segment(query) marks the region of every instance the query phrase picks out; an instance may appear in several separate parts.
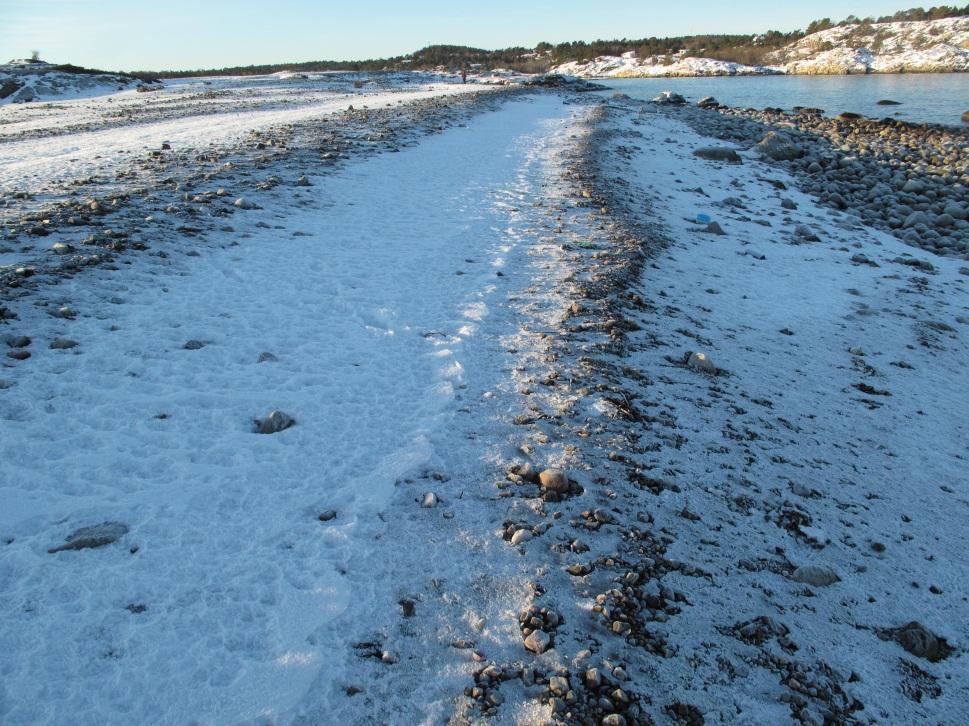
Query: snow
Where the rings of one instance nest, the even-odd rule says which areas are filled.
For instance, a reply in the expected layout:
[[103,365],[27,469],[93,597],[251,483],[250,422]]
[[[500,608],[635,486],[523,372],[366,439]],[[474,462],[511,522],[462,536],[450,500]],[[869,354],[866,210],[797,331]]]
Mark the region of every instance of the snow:
[[[0,131],[4,163],[0,168],[0,190],[33,193],[95,175],[111,175],[166,141],[175,146],[203,150],[231,146],[254,131],[295,123],[346,110],[351,105],[362,108],[482,91],[480,87],[430,81],[353,90],[346,79],[307,79],[295,84],[268,83],[263,77],[245,79],[192,80],[169,82],[164,91],[142,94],[131,91],[96,100],[66,101],[51,105],[3,109],[6,122]],[[117,118],[126,119],[132,117],[136,122],[118,123]]]
[[[29,360],[0,362],[0,722],[8,724],[462,722],[484,718],[464,691],[486,664],[569,677],[577,691],[585,667],[626,671],[623,687],[656,722],[674,700],[695,705],[709,722],[777,723],[791,720],[793,689],[778,657],[864,703],[859,720],[957,723],[966,706],[965,440],[967,283],[958,261],[918,251],[796,191],[797,180],[740,146],[743,165],[721,165],[692,155],[713,142],[690,129],[679,112],[592,94],[503,95],[493,88],[485,100],[506,99],[497,111],[436,122],[387,152],[327,165],[295,148],[265,162],[240,155],[234,177],[251,205],[189,237],[164,224],[150,227],[150,248],[30,289],[8,291],[2,302],[19,317],[0,324],[5,351],[16,335],[30,335]],[[3,185],[59,197],[83,176],[44,157],[76,158],[86,173],[110,174],[165,140],[187,154],[238,146],[250,130],[329,118],[346,108],[438,99],[483,89],[425,79],[350,89],[350,78],[277,78],[176,84],[125,102],[140,118],[111,122],[108,100],[3,109],[23,126],[4,144]],[[594,607],[617,587],[673,602],[638,624],[665,642],[662,656],[628,643]],[[501,698],[496,723],[542,723],[551,717],[547,686],[514,676],[492,689]],[[510,463],[564,469],[585,491],[563,502],[545,501],[507,475]],[[932,664],[877,634],[918,619],[957,650]],[[518,616],[531,605],[553,608],[563,618],[550,650],[534,658],[524,650]],[[128,526],[120,541],[100,548],[51,553],[75,530],[104,522]],[[738,640],[733,626],[766,615],[787,629],[796,651]],[[98,224],[138,226],[163,201],[130,199],[131,211]],[[798,566],[827,567],[841,580],[810,589],[790,576]],[[297,422],[278,434],[258,435],[255,423],[276,409]],[[690,352],[702,352],[719,370],[712,374],[683,365]],[[671,483],[657,494],[635,485],[644,476]],[[712,216],[727,234],[706,234],[696,215]],[[579,164],[587,147],[600,151],[594,173]],[[931,261],[933,273],[897,263],[898,257]],[[255,187],[272,172],[283,180],[271,189]],[[804,695],[814,718],[827,702]],[[49,314],[65,304],[77,313],[73,320]],[[50,349],[55,339],[77,340],[75,348]],[[806,242],[797,227],[804,224],[822,241]],[[225,181],[197,179],[197,192]]]
[[[392,534],[399,513],[381,522],[399,483],[435,461],[435,437],[461,447],[447,435],[473,370],[475,392],[499,384],[505,364],[501,355],[469,360],[468,346],[503,323],[493,308],[507,286],[495,272],[517,265],[522,252],[508,212],[538,172],[522,162],[569,118],[555,97],[520,104],[408,150],[364,162],[335,177],[314,177],[310,192],[267,192],[233,234],[202,248],[202,258],[183,258],[187,245],[170,249],[174,265],[144,258],[119,274],[99,273],[63,283],[56,292],[78,311],[76,321],[59,321],[28,308],[20,317],[34,338],[31,366],[3,371],[14,385],[2,393],[2,534],[11,541],[0,552],[0,601],[6,614],[0,640],[5,666],[0,706],[3,723],[95,723],[271,720],[314,698],[312,683],[323,677],[331,687],[346,675],[328,653],[344,653],[354,626],[352,604],[391,597],[414,576],[377,539]],[[121,544],[97,550],[47,554],[71,530],[106,519],[123,521],[132,528]],[[275,407],[296,418],[297,426],[269,437],[253,434],[253,422]],[[73,351],[46,350],[49,340],[68,336],[81,342]],[[443,579],[472,566],[462,559],[438,570]],[[278,362],[256,363],[263,350],[276,354]],[[337,518],[322,524],[316,514],[335,509]],[[201,350],[184,350],[189,338],[206,342]]]
[[592,61],[585,62],[573,61],[557,66],[551,72],[584,78],[681,77],[712,76],[763,75],[783,72],[778,68],[760,66],[750,66],[738,63],[707,58],[686,57],[666,60],[654,56],[640,59],[625,53],[622,57],[610,56],[601,56]]
[[667,57],[655,56],[639,59],[627,52],[621,56],[602,56],[588,62],[572,61],[556,67],[553,72],[585,78],[694,77],[780,74],[902,73],[907,72],[969,72],[969,18],[961,17],[940,20],[873,24],[867,28],[857,25],[840,26],[809,35],[768,56],[767,64],[753,66],[701,57]]

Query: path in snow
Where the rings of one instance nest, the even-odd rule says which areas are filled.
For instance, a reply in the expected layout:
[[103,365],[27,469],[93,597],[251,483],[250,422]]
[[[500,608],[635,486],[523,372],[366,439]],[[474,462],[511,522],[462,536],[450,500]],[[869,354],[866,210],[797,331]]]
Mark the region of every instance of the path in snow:
[[[509,193],[521,202],[523,177],[540,173],[528,156],[554,122],[561,126],[569,114],[558,98],[519,102],[402,152],[359,163],[307,190],[279,189],[265,193],[219,249],[181,263],[143,257],[116,272],[102,269],[63,283],[53,292],[77,310],[77,320],[58,320],[26,308],[18,325],[33,336],[32,359],[3,375],[14,385],[0,393],[4,435],[0,443],[0,528],[8,542],[0,551],[0,608],[6,613],[0,633],[0,719],[5,723],[113,723],[271,718],[295,706],[314,680],[336,681],[334,658],[351,628],[331,629],[354,601],[358,619],[369,611],[354,584],[369,587],[366,598],[383,600],[415,573],[398,571],[386,547],[368,559],[371,542],[395,519],[384,515],[400,479],[419,474],[444,444],[470,367],[482,392],[504,376],[502,356],[469,358],[468,341],[514,322],[492,314],[492,301],[507,285],[525,282],[496,272],[517,264],[525,240],[508,233]],[[96,550],[47,554],[69,531],[109,518],[131,526],[122,543]],[[270,437],[253,434],[253,421],[275,407],[295,416],[296,427]],[[79,341],[73,350],[47,350],[57,336]],[[469,471],[489,472],[487,461],[468,462]],[[332,508],[337,518],[322,524],[316,515]],[[189,339],[206,343],[200,350],[183,349]],[[466,571],[470,563],[456,562],[450,573]],[[258,363],[263,351],[279,360]]]

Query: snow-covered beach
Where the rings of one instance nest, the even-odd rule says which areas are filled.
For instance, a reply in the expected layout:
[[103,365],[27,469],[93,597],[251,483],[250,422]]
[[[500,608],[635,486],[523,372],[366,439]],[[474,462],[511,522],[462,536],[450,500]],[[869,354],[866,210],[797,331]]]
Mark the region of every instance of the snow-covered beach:
[[[731,137],[730,115],[557,89],[487,86],[405,75],[379,81],[353,77],[257,79],[4,109],[0,256],[0,722],[5,724],[202,723],[782,723],[957,722],[969,703],[967,681],[966,491],[968,270],[959,248],[920,249],[811,193],[807,173],[764,157],[747,137]],[[270,435],[256,432],[273,409],[296,423]]]

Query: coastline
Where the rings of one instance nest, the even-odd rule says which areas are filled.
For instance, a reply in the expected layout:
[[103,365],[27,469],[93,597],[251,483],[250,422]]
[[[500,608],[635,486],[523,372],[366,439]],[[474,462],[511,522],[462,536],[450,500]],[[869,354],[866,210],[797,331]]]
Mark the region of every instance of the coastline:
[[[63,606],[33,607],[37,580],[57,592],[103,590],[97,605],[64,618],[76,649],[98,665],[83,683],[99,694],[99,673],[134,676],[170,702],[181,674],[151,660],[137,634],[229,608],[225,634],[191,641],[201,718],[224,713],[234,687],[253,703],[241,717],[295,723],[402,721],[595,724],[957,721],[969,702],[961,677],[969,641],[962,529],[969,501],[962,478],[968,422],[957,392],[968,388],[966,227],[937,223],[966,181],[964,140],[949,172],[905,154],[926,143],[941,149],[952,140],[934,128],[768,112],[659,106],[623,98],[536,89],[441,96],[272,124],[216,149],[190,143],[153,152],[120,180],[115,166],[72,184],[27,190],[5,207],[7,242],[31,274],[5,269],[0,322],[8,347],[36,357],[1,364],[0,409],[11,430],[7,473],[24,511],[56,493],[56,513],[37,511],[5,529],[3,597],[29,637]],[[165,478],[133,456],[87,471],[41,480],[14,451],[52,424],[56,446],[113,450],[110,437],[120,420]],[[179,518],[168,514],[179,500],[155,502],[134,485],[114,494],[115,479],[144,478],[165,493],[193,482],[191,469],[168,471],[189,431],[200,461],[231,469],[240,457],[261,476],[209,474]],[[51,555],[49,544],[81,519],[127,517],[126,546]],[[167,547],[182,557],[213,556],[200,595],[192,577],[159,569],[135,588],[125,573]],[[166,706],[129,689],[74,717],[93,723]],[[244,417],[281,399],[297,419],[292,431],[252,436]],[[46,683],[37,642],[0,628],[8,653],[26,650],[24,688]],[[114,386],[132,398],[109,411],[81,385],[101,365],[105,398]],[[0,693],[0,715],[36,709],[12,686]],[[891,236],[891,210],[901,204],[926,217]],[[219,588],[222,568],[246,573],[246,587]],[[883,172],[900,183],[858,202]],[[409,445],[380,452],[382,426]],[[570,481],[544,485],[537,472],[560,469]],[[357,377],[386,358],[390,364],[366,386]],[[67,700],[48,705],[50,723],[71,709]],[[76,338],[76,348],[46,350],[47,342]],[[56,239],[76,248],[64,256],[49,249]],[[238,391],[222,369],[246,375]],[[192,631],[163,630],[176,645]],[[85,492],[85,475],[109,493]],[[388,379],[410,394],[401,406]],[[378,352],[406,340],[395,358]],[[348,437],[357,416],[368,427]]]

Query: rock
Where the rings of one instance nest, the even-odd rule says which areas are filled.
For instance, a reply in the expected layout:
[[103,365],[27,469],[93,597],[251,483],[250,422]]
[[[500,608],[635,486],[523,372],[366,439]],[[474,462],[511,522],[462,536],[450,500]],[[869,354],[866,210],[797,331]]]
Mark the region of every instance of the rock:
[[64,350],[73,348],[79,345],[77,341],[58,338],[51,342],[50,347],[51,349],[60,350]]
[[951,202],[944,207],[943,213],[950,216],[955,220],[966,220],[969,215],[964,207],[958,205]]
[[693,151],[694,156],[708,160],[725,162],[735,164],[742,164],[742,160],[738,153],[732,149],[724,147],[702,147]]
[[560,676],[552,676],[549,680],[548,690],[555,695],[564,697],[570,690],[569,682],[567,678]]
[[910,179],[902,186],[902,191],[911,194],[923,194],[925,191],[925,186],[921,181],[914,179]]
[[312,184],[309,180],[305,175],[301,175],[298,179],[296,183],[297,186],[306,187],[312,186]]
[[726,233],[716,220],[709,222],[706,226],[703,231],[706,233],[718,235],[726,235]]
[[192,339],[188,341],[183,345],[183,349],[188,350],[197,350],[201,349],[205,347],[205,343],[201,341]]
[[893,100],[887,99],[883,99],[878,101],[876,105],[883,106],[894,106],[901,105],[901,103]]
[[533,536],[531,530],[523,528],[517,530],[512,536],[510,540],[512,545],[517,545],[530,540]]
[[865,357],[865,352],[863,348],[857,347],[853,347],[849,349],[849,353],[855,356],[861,357]]
[[792,576],[795,581],[817,587],[825,587],[840,581],[840,579],[834,571],[828,568],[817,566],[801,566],[794,571]]
[[781,207],[788,210],[794,210],[798,209],[798,205],[792,200],[788,198],[784,198],[781,202]]
[[278,358],[273,354],[269,352],[262,352],[259,356],[257,361],[258,363],[269,362],[277,362]]
[[389,665],[397,663],[399,660],[399,656],[395,652],[387,650],[383,650],[381,654],[380,658],[382,662]]
[[129,532],[129,527],[123,523],[112,521],[107,521],[97,525],[79,528],[69,535],[64,544],[48,549],[49,554],[70,550],[78,550],[102,547],[115,542]]
[[526,649],[535,654],[541,654],[548,650],[551,644],[551,639],[549,635],[540,629],[535,630],[524,639],[524,645]]
[[237,199],[233,204],[237,207],[244,210],[249,210],[258,209],[259,207],[255,204],[241,197]]
[[58,242],[53,244],[51,248],[51,252],[58,255],[65,255],[74,252],[74,247],[68,243]]
[[943,659],[948,653],[948,646],[930,631],[917,621],[913,621],[895,631],[895,639],[905,650],[913,655],[935,662]]
[[795,227],[795,233],[798,238],[806,242],[820,242],[821,240],[810,228],[802,224],[800,224]]
[[530,463],[527,462],[518,468],[516,473],[524,480],[531,483],[540,484],[540,478],[539,474]]
[[773,131],[767,133],[761,141],[756,146],[757,150],[763,156],[778,161],[788,161],[798,159],[805,155],[804,150],[785,137]]
[[265,419],[257,423],[258,427],[257,432],[261,434],[273,434],[289,428],[296,424],[295,420],[288,415],[278,410],[272,410]]
[[968,124],[969,124],[969,111],[967,111],[962,114],[961,119],[963,123]]
[[11,336],[6,339],[7,345],[12,348],[25,348],[30,346],[32,341],[28,336]]
[[12,351],[8,351],[6,354],[7,357],[14,360],[23,361],[29,359],[31,356],[31,352],[24,350],[16,350]]
[[948,228],[954,226],[955,220],[951,215],[944,213],[935,217],[935,226],[937,227]]
[[699,352],[691,352],[687,360],[687,366],[692,369],[704,373],[713,374],[717,374],[717,368],[705,353]]
[[423,497],[421,503],[421,508],[434,508],[438,503],[438,499],[437,495],[433,492],[427,492]]
[[332,520],[337,517],[337,512],[334,510],[327,510],[318,515],[319,521],[323,522],[327,522]]
[[616,713],[612,713],[603,717],[601,724],[603,726],[626,726],[627,722],[624,716]]
[[62,306],[56,310],[51,313],[52,316],[57,318],[64,319],[73,319],[76,317],[76,313],[71,308],[66,306]]
[[682,95],[669,91],[664,91],[652,99],[652,103],[663,105],[686,105],[686,100]]
[[697,107],[705,109],[715,109],[719,108],[721,104],[712,96],[708,96],[701,98],[697,103]]
[[552,468],[542,471],[539,475],[539,481],[542,488],[546,490],[561,493],[567,493],[569,490],[569,482],[568,478],[564,472],[558,469]]

